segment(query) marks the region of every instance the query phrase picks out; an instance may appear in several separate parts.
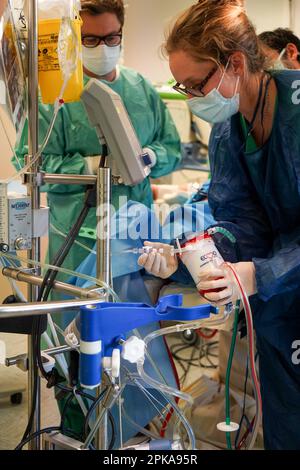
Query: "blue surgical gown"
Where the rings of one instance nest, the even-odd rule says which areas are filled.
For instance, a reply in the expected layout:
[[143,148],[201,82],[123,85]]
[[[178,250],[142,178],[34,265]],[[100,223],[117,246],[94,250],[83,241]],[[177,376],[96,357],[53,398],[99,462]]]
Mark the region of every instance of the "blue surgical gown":
[[300,339],[300,108],[299,101],[300,71],[282,71],[273,75],[278,91],[277,104],[271,136],[264,146],[251,154],[245,154],[244,140],[239,113],[227,121],[213,128],[210,143],[210,155],[212,180],[209,192],[209,203],[214,217],[220,226],[227,228],[237,238],[238,244],[235,248],[228,242],[216,238],[216,242],[225,259],[232,262],[243,261],[254,261],[258,287],[258,294],[251,298],[259,356],[261,385],[263,401],[263,418],[265,445],[266,449],[300,449],[300,365],[293,362],[293,344]]

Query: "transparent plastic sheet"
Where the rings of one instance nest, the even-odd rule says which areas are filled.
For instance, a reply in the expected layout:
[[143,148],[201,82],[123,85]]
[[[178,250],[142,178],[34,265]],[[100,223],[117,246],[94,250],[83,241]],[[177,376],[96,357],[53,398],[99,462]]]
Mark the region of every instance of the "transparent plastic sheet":
[[74,72],[76,68],[79,57],[79,48],[78,39],[73,27],[71,19],[63,16],[61,23],[60,31],[58,41],[58,55],[60,67],[62,73],[64,78],[64,85],[60,94],[60,99],[64,94],[65,88],[70,78]]
[[60,272],[69,276],[70,277],[77,277],[96,285],[97,286],[104,289],[111,295],[115,302],[119,302],[120,301],[117,295],[110,286],[103,282],[93,277],[80,273],[75,272],[64,268],[59,268],[55,266],[46,263],[42,263],[29,259],[14,255],[0,252],[0,257],[8,260],[20,262],[24,263],[28,265],[41,267],[43,269],[48,269]]
[[80,0],[38,0],[38,8],[39,18],[44,20],[57,19],[55,18],[67,17],[71,19],[75,19],[78,14],[80,7]]

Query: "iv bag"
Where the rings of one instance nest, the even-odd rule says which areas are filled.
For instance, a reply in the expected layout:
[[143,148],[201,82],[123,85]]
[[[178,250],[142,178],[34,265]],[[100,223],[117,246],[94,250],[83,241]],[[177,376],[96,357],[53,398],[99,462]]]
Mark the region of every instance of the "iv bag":
[[78,12],[78,3],[81,3],[76,0],[38,0],[38,10],[39,20],[58,19],[58,18],[67,17],[71,19],[75,19],[76,12]]

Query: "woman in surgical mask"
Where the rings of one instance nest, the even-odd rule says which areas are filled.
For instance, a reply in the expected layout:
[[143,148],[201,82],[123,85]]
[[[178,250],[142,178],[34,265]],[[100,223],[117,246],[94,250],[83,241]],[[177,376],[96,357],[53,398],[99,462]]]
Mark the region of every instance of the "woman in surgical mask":
[[[273,74],[264,70],[264,58],[256,32],[247,16],[242,0],[200,0],[197,4],[182,13],[173,26],[166,40],[165,49],[169,58],[171,70],[177,82],[175,89],[186,96],[191,110],[197,116],[213,124],[209,148],[212,180],[209,192],[209,204],[217,224],[232,233],[238,242],[234,246],[223,236],[215,236],[214,241],[225,260],[232,263],[251,302],[257,338],[263,406],[263,424],[266,449],[300,449],[299,419],[300,375],[299,357],[295,352],[300,340],[300,88],[300,72],[279,71]],[[216,306],[222,306],[237,300],[237,292],[231,271],[225,266],[199,271],[198,292],[206,292],[204,300]],[[159,250],[141,256],[139,262],[148,272],[164,278],[176,275],[177,280],[194,282],[185,267],[167,248],[164,253]]]

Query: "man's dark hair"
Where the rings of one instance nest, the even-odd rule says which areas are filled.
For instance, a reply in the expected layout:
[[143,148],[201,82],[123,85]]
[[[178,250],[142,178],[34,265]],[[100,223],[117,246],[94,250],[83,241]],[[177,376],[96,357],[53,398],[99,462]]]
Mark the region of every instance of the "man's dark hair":
[[262,43],[270,48],[275,50],[279,53],[290,43],[295,45],[299,51],[298,60],[300,63],[300,40],[293,32],[293,31],[287,28],[286,29],[282,28],[278,28],[277,30],[264,32],[259,35],[259,38]]
[[122,27],[124,26],[125,16],[125,8],[123,0],[81,0],[81,11],[86,12],[93,16],[99,15],[105,13],[112,13],[116,15]]

